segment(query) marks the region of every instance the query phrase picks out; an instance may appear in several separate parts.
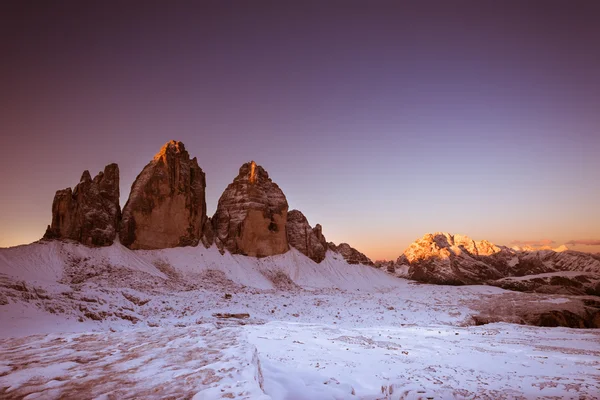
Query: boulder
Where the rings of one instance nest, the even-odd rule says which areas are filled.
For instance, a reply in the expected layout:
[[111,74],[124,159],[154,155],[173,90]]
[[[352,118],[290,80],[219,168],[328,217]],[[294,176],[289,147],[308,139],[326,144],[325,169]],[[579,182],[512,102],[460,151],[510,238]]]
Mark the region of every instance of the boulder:
[[308,257],[318,263],[324,259],[328,246],[325,238],[322,233],[321,225],[317,224],[313,229],[309,224],[305,216],[299,210],[290,210],[287,215],[287,237],[289,245],[295,248]]
[[131,249],[156,249],[197,245],[201,239],[206,218],[205,183],[205,174],[199,166],[196,158],[191,159],[183,143],[174,140],[167,142],[137,177],[132,186],[129,198],[124,208],[120,232],[121,243]]
[[117,164],[108,164],[105,169],[92,179],[88,170],[84,171],[80,181],[73,190],[69,188],[57,191],[52,206],[52,221],[45,232],[44,239],[71,239],[89,246],[107,246],[112,244],[116,236],[121,213],[119,202],[119,169]]
[[276,183],[271,180],[267,172],[253,161],[242,165],[236,178],[225,190],[219,199],[216,214],[212,217],[215,241],[221,250],[226,250],[232,253],[258,257],[262,257],[285,253],[289,249],[286,232],[288,204],[284,194]]

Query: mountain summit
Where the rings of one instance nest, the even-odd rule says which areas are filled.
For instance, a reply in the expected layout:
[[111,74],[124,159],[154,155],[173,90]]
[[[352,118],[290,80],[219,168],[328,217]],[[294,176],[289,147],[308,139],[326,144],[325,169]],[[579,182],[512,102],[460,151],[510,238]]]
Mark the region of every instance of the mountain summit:
[[589,254],[559,248],[560,251],[548,250],[523,251],[496,245],[486,240],[475,241],[466,236],[439,232],[432,234],[427,234],[410,245],[398,259],[395,264],[389,267],[390,272],[407,271],[405,276],[414,280],[429,283],[457,285],[480,284],[488,284],[514,290],[569,294],[583,294],[600,295],[600,261]]
[[286,228],[288,205],[286,197],[277,184],[273,182],[264,168],[252,161],[244,164],[240,167],[238,174],[225,190],[219,199],[216,212],[212,219],[216,243],[221,250],[225,249],[234,254],[242,254],[252,256],[262,257],[285,253],[289,248],[286,233]]
[[69,188],[57,191],[52,204],[52,221],[44,236],[45,239],[69,239],[77,241],[89,246],[104,246],[111,245],[115,238],[121,214],[119,202],[119,169],[117,164],[108,164],[105,169],[92,179],[88,170],[84,171],[80,180],[73,190]]
[[182,142],[171,140],[165,144],[138,176],[132,185],[129,198],[124,208],[120,232],[121,243],[132,249],[156,249],[192,245],[197,245],[201,237],[203,226],[206,220],[205,181],[205,174],[199,166],[196,158],[191,159]]
[[396,264],[406,264],[410,266],[408,273],[412,279],[433,283],[462,284],[470,284],[492,279],[497,279],[503,276],[492,264],[481,261],[480,256],[492,256],[502,252],[501,248],[485,240],[477,242],[464,235],[453,235],[448,233],[439,232],[432,234],[427,234],[410,245],[398,259]]

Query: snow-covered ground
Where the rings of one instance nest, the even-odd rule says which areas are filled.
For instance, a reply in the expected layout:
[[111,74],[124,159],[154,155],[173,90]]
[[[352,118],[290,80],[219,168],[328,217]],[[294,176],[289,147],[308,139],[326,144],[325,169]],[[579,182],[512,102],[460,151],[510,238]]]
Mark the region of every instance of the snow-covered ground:
[[[419,284],[394,277],[372,267],[346,264],[337,253],[329,253],[324,263],[316,264],[296,251],[263,259],[219,254],[215,248],[192,247],[154,251],[131,251],[117,244],[107,248],[90,249],[73,243],[42,242],[0,251],[0,387],[0,398],[201,398],[295,399],[504,398],[598,398],[600,394],[600,333],[594,330],[531,327],[507,324],[471,325],[482,304],[509,307],[503,301],[535,296],[534,300],[554,305],[570,301],[559,296],[523,294],[485,286],[452,287]],[[239,318],[223,318],[215,314],[237,313]]]
[[258,349],[265,378],[265,390],[275,398],[296,399],[340,399],[356,397],[366,399],[466,399],[481,398],[494,399],[517,398],[591,398],[600,395],[600,355],[599,336],[593,332],[574,331],[563,328],[536,328],[506,324],[492,324],[487,326],[462,328],[446,326],[372,327],[346,329],[329,325],[273,322],[250,328],[250,340]]
[[242,398],[270,399],[261,389],[262,381],[257,350],[245,338],[245,334],[238,328],[215,329],[214,325],[199,325],[192,328],[164,328],[128,330],[121,332],[37,335],[18,339],[8,339],[0,341],[0,379],[0,395],[4,398],[48,399],[53,398],[92,399],[153,398],[157,397],[206,399],[211,398]]

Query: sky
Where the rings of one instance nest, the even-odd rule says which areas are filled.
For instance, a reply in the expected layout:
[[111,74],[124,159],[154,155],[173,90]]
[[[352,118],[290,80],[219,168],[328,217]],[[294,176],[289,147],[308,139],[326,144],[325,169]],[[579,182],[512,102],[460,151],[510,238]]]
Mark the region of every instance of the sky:
[[291,209],[301,209],[312,225],[320,223],[328,241],[349,243],[374,259],[396,259],[412,241],[431,231],[460,233],[501,244],[564,244],[581,251],[600,252],[600,1],[556,1],[284,2],[242,1],[194,2],[70,2],[10,1],[0,4],[0,126],[0,248],[39,240],[51,220],[51,203],[56,190],[74,186],[86,168],[94,175],[111,161],[120,164],[122,207],[136,176],[168,139],[180,140],[206,173],[208,214],[213,215],[219,197],[243,163],[254,159],[284,191]]

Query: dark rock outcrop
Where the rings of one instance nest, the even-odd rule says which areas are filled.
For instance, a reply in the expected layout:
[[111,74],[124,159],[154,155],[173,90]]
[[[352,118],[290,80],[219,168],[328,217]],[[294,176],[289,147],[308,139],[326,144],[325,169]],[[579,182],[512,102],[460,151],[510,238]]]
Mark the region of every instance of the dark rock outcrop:
[[329,249],[339,254],[350,264],[362,264],[367,265],[374,266],[374,263],[364,254],[360,252],[346,243],[342,243],[336,246],[334,243],[330,242],[328,244]]
[[563,270],[559,272],[510,277],[488,282],[491,285],[514,291],[573,295],[591,295],[600,296],[600,274],[588,273],[584,272],[566,274]]
[[474,325],[480,325],[499,322],[515,323],[519,324],[548,327],[593,328],[600,328],[600,302],[591,297],[577,296],[560,296],[540,294],[529,294],[505,292],[500,294],[480,297],[470,305],[473,309],[481,311],[472,317]]
[[241,166],[238,176],[234,180],[225,190],[219,200],[216,212],[212,219],[215,239],[218,247],[222,250],[227,250],[233,254],[241,254],[251,256],[262,257],[285,253],[289,249],[286,232],[288,205],[285,196],[277,184],[270,179],[268,173],[253,161]]
[[191,159],[182,142],[170,141],[164,145],[160,151],[138,176],[132,186],[129,198],[124,208],[120,232],[121,243],[132,249],[158,249],[182,246],[197,245],[201,239],[206,219],[205,184],[205,174],[198,165],[196,158]]
[[396,262],[392,260],[377,260],[373,263],[375,267],[391,274],[395,274],[396,270]]
[[316,262],[319,263],[324,259],[328,248],[326,240],[322,233],[321,225],[317,224],[313,229],[309,224],[305,216],[299,210],[290,210],[287,215],[287,237],[289,245],[297,249],[302,253]]
[[88,170],[84,171],[80,181],[73,190],[69,188],[57,191],[52,206],[52,224],[47,228],[44,238],[49,239],[68,239],[75,240],[89,246],[107,246],[112,244],[116,236],[121,211],[119,203],[119,170],[117,164],[108,164],[105,169],[92,179]]
[[215,242],[214,231],[212,224],[212,218],[209,217],[204,224],[202,231],[202,235],[201,240],[204,246],[207,248],[211,247],[214,243]]

